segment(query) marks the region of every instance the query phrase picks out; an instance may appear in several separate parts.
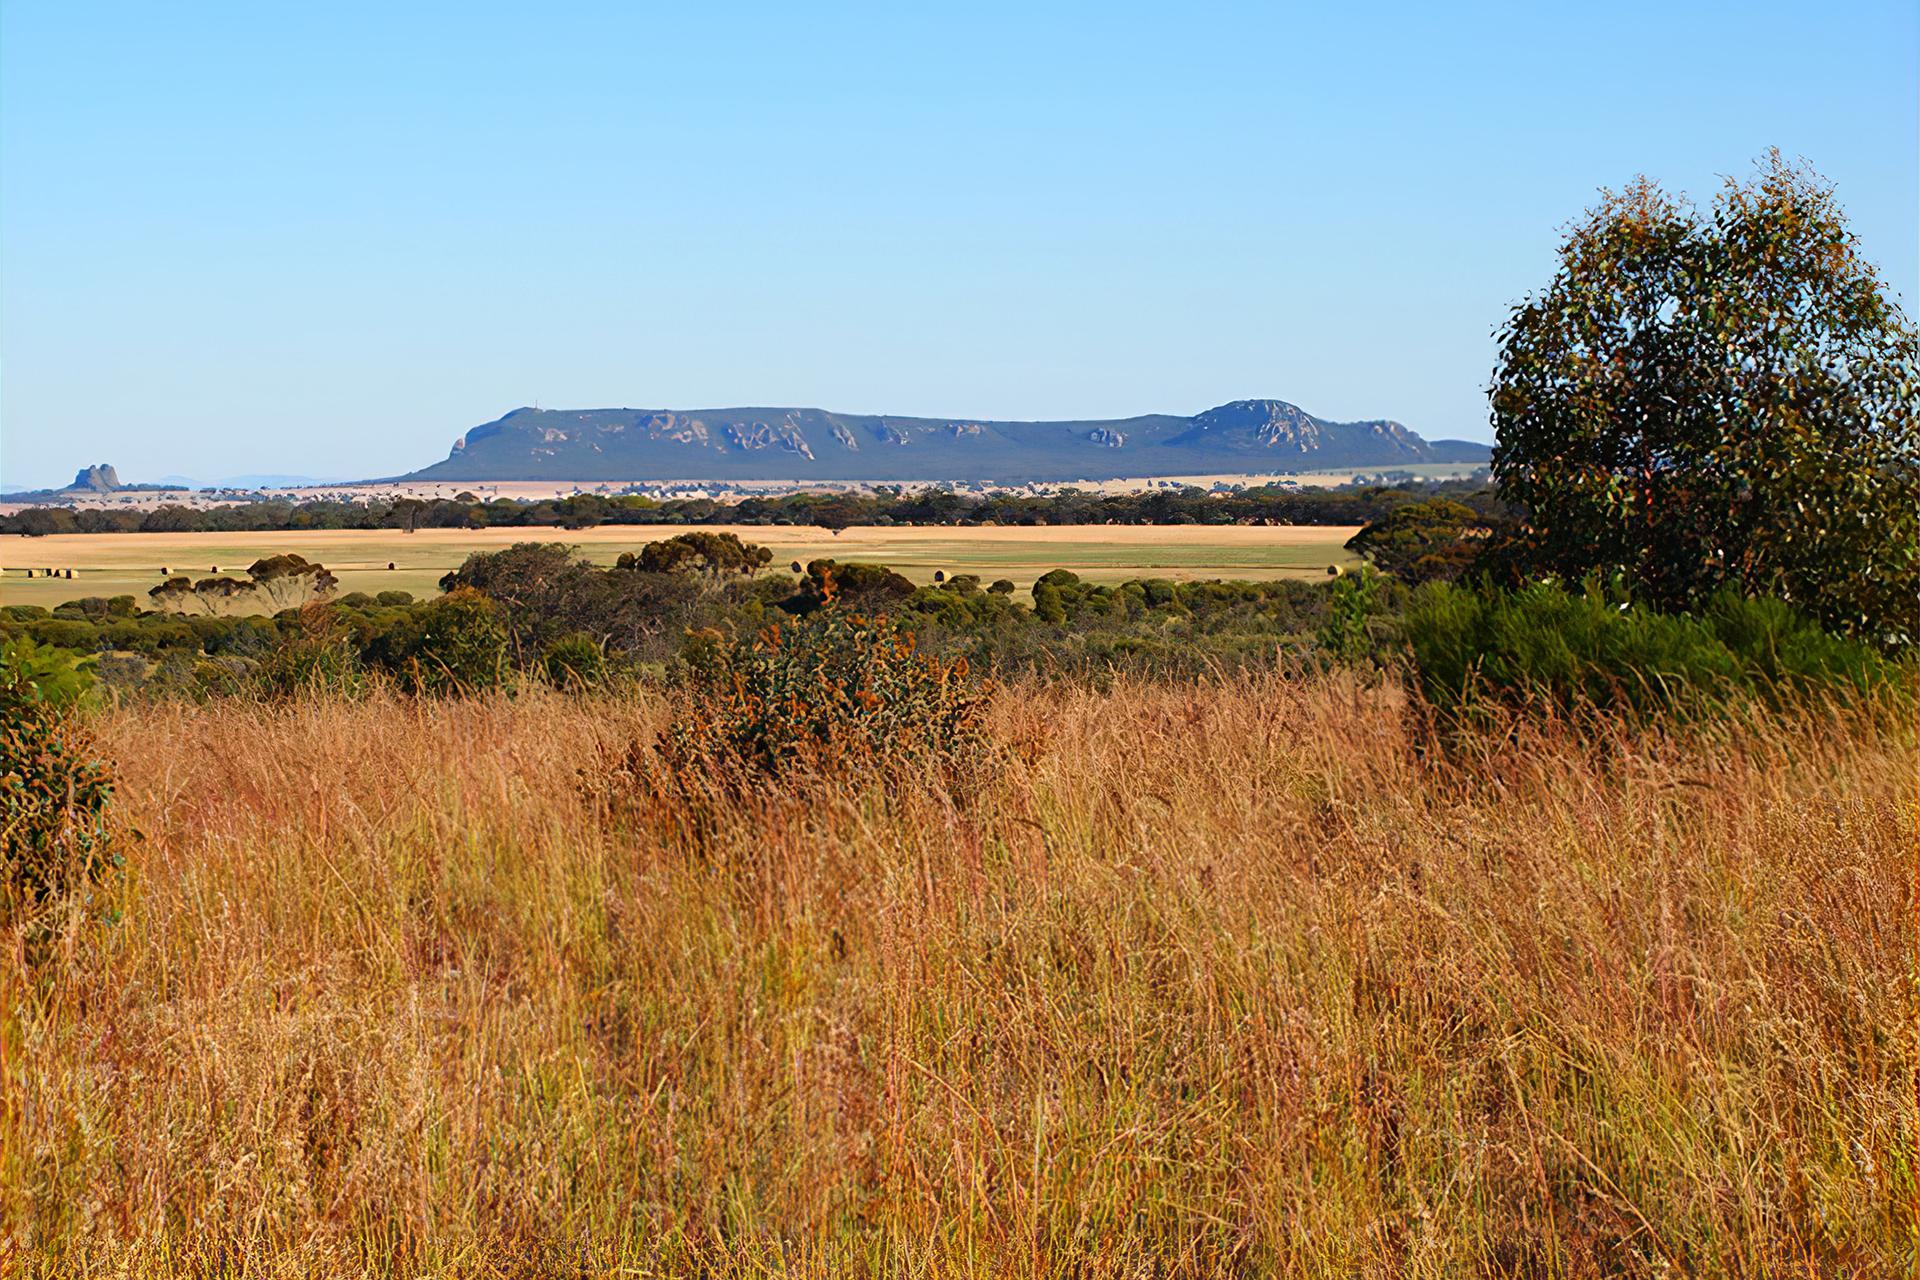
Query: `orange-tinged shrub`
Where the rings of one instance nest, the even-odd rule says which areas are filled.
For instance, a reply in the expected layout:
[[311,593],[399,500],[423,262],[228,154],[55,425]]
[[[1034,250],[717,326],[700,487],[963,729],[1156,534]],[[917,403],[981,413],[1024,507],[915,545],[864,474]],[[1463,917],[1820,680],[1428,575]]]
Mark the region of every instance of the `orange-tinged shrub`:
[[812,617],[767,627],[750,641],[732,641],[709,635],[691,652],[692,694],[687,715],[668,730],[659,745],[663,764],[673,772],[724,773],[744,781],[807,772],[841,775],[929,766],[950,774],[973,765],[983,744],[981,714],[992,685],[975,677],[964,658],[945,659],[919,650],[913,637],[887,619],[829,608]]

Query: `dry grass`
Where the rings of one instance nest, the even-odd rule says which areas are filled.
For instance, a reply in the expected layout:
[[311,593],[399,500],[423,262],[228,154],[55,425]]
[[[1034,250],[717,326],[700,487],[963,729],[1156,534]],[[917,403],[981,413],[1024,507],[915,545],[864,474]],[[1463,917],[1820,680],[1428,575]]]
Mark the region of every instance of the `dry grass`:
[[928,789],[887,797],[851,788],[742,815],[703,861],[625,828],[586,800],[576,772],[662,719],[660,706],[558,699],[137,707],[105,714],[100,732],[123,772],[125,818],[144,833],[124,882],[29,971],[17,937],[0,961],[0,1259],[33,1274],[461,1275],[742,1274],[1028,1275],[1906,1275],[1915,1241],[1915,740],[1899,719],[1749,724],[1719,744],[1541,731],[1498,759],[1445,767],[1419,754],[1392,694],[1331,680],[1003,694],[994,714],[1014,763],[964,809]]

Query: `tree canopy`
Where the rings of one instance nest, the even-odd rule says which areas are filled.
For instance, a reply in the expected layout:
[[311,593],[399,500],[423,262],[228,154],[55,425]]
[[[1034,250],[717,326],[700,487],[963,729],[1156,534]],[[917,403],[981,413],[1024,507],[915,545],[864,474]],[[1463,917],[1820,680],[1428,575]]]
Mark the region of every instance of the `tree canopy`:
[[1915,330],[1862,255],[1829,184],[1773,153],[1747,182],[1731,181],[1704,211],[1644,180],[1606,197],[1568,232],[1553,281],[1515,308],[1503,328],[1492,390],[1495,476],[1502,496],[1520,515],[1532,567],[1568,576],[1617,575],[1649,601],[1670,608],[1696,607],[1721,587],[1780,596],[1833,628],[1897,649],[1914,644],[1920,584],[1920,434]]
[[1434,580],[1452,580],[1472,568],[1486,544],[1491,528],[1490,521],[1466,506],[1442,497],[1406,505],[1363,527],[1344,546],[1383,571],[1412,583]]

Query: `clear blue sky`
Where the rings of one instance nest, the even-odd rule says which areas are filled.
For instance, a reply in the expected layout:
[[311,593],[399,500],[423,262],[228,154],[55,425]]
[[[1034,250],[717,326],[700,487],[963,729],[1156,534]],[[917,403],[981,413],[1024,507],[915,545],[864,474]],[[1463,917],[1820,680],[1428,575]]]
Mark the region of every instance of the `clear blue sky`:
[[0,9],[0,489],[64,480],[83,462],[113,461],[124,478],[268,471],[351,476],[391,473],[439,459],[459,432],[515,406],[804,404],[855,411],[1037,417],[1192,411],[1236,397],[1279,396],[1326,417],[1394,416],[1429,436],[1486,437],[1484,390],[1502,310],[1549,275],[1557,227],[1638,171],[1703,197],[1771,145],[1807,158],[1835,182],[1869,253],[1915,309],[1920,23],[1912,0],[1885,3],[913,5],[478,3],[174,4],[7,0]]

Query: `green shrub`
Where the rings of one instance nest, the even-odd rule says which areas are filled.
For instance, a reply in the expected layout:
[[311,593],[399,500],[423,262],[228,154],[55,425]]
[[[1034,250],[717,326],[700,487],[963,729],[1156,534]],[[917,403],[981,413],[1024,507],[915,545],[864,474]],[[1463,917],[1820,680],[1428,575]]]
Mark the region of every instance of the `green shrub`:
[[1872,647],[1828,632],[1781,599],[1745,597],[1729,590],[1712,596],[1700,617],[1705,626],[1743,662],[1749,679],[1764,689],[1804,692],[1838,688],[1864,692],[1887,681],[1897,668]]
[[1346,543],[1344,548],[1361,556],[1375,568],[1409,583],[1455,580],[1470,569],[1488,541],[1492,523],[1472,509],[1450,499],[1436,498],[1403,505],[1365,526]]
[[460,587],[419,610],[404,644],[400,672],[407,685],[416,691],[440,694],[478,691],[511,686],[511,673],[508,661],[508,636],[493,602],[475,590]]
[[82,891],[113,863],[107,817],[113,786],[105,766],[91,758],[90,738],[72,710],[87,685],[83,670],[66,655],[49,655],[17,641],[0,652],[0,872],[0,920],[12,920],[56,900]]
[[597,687],[605,681],[607,670],[606,658],[601,646],[585,633],[574,632],[548,645],[543,654],[543,667],[550,682],[560,688],[577,689]]
[[843,564],[830,559],[818,559],[808,563],[797,593],[782,603],[782,608],[793,614],[805,614],[833,605],[842,609],[876,611],[892,609],[915,593],[916,588],[910,579],[883,565],[857,562]]
[[1078,575],[1063,569],[1057,569],[1040,576],[1031,589],[1036,617],[1054,626],[1064,626],[1067,621],[1065,593],[1081,585]]
[[1416,592],[1402,623],[1414,684],[1426,704],[1447,715],[1471,714],[1495,703],[1615,711],[1637,718],[1708,713],[1747,697],[1777,703],[1796,696],[1822,693],[1844,697],[1884,684],[1897,669],[1865,645],[1832,636],[1780,601],[1717,594],[1699,616],[1663,614],[1592,585],[1576,593],[1546,582],[1511,591],[1431,583]]
[[97,657],[80,655],[63,649],[40,647],[30,638],[22,637],[0,648],[0,660],[13,675],[30,686],[39,699],[57,708],[70,708],[86,697],[94,685]]
[[1366,661],[1375,655],[1377,647],[1373,631],[1373,620],[1381,611],[1381,578],[1375,570],[1363,567],[1359,572],[1339,576],[1329,587],[1328,611],[1317,635],[1317,642],[1321,651],[1336,662],[1352,664]]
[[82,651],[92,651],[100,648],[100,631],[92,622],[78,619],[54,618],[32,624],[31,633],[39,645]]
[[[271,697],[283,698],[322,693],[355,696],[364,689],[366,676],[353,644],[332,605],[312,603],[300,609],[291,632],[267,649],[251,675],[259,690]],[[216,681],[207,687],[219,688]]]

